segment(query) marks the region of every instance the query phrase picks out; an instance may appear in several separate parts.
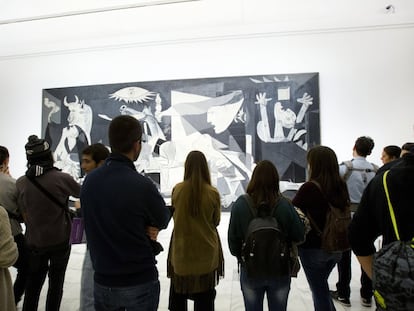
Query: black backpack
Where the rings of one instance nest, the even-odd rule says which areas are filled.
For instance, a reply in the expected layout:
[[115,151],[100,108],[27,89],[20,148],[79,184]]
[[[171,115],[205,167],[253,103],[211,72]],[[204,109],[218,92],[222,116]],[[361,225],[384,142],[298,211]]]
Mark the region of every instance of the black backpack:
[[409,241],[401,241],[399,235],[398,229],[394,212],[390,199],[386,179],[388,171],[383,174],[383,184],[387,199],[390,215],[397,240],[386,245],[375,254],[373,262],[373,280],[374,295],[377,305],[378,310],[388,310],[399,311],[414,310],[414,237]]
[[245,194],[244,198],[247,202],[253,217],[249,224],[244,242],[242,246],[242,250],[241,254],[242,260],[242,264],[246,271],[249,278],[258,278],[290,275],[290,270],[289,262],[290,256],[289,245],[285,235],[282,231],[275,217],[272,216],[275,207],[270,207],[266,204],[261,204],[257,210],[253,207],[253,202],[249,196]]

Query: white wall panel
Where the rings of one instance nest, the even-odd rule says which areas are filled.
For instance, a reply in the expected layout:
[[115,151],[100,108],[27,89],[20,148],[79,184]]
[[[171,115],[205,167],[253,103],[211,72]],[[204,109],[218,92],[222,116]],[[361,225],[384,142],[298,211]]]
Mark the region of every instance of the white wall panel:
[[[414,27],[409,21],[413,13],[412,1],[395,1],[396,13],[392,16],[381,11],[388,2],[376,1],[374,14],[374,1],[368,1],[355,9],[372,9],[366,18],[373,21],[377,15],[383,24],[362,25],[367,22],[361,18],[357,28],[354,19],[346,27],[332,28],[336,24],[327,22],[339,12],[333,7],[320,9],[324,1],[311,1],[319,7],[322,23],[318,24],[314,7],[304,1],[292,1],[297,4],[298,16],[292,7],[281,7],[282,13],[275,12],[282,1],[241,1],[232,0],[226,1],[206,0],[155,7],[144,12],[130,12],[121,19],[93,18],[88,25],[84,15],[53,20],[0,25],[0,145],[6,145],[10,149],[12,174],[17,177],[25,172],[24,145],[29,134],[40,134],[41,110],[41,90],[47,88],[125,82],[283,73],[320,72],[321,142],[331,147],[337,152],[340,161],[352,157],[352,146],[357,136],[370,135],[375,139],[376,146],[370,160],[378,164],[382,147],[389,144],[400,145],[407,141],[414,141],[414,106],[412,102],[412,87],[414,83]],[[289,24],[284,12],[289,12],[293,19],[307,21],[309,28]],[[405,4],[408,11],[404,13],[399,22],[383,22],[387,18],[393,19]],[[278,24],[276,20],[278,16],[287,22]],[[341,24],[347,19],[336,15]],[[331,27],[321,28],[325,22]],[[308,20],[304,16],[309,9]],[[274,15],[275,21],[269,20]]]

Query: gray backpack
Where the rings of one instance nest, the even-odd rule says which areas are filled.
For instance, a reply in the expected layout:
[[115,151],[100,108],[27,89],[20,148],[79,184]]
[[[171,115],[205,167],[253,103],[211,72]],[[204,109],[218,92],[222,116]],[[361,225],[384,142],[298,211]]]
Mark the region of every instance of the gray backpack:
[[346,182],[349,178],[352,173],[352,171],[357,171],[369,173],[372,172],[376,173],[377,172],[379,167],[376,165],[372,163],[370,164],[374,167],[371,169],[362,169],[354,168],[353,165],[352,160],[348,161],[345,161],[341,163],[341,164],[345,165],[347,169],[343,177],[343,180]]
[[373,268],[373,280],[374,295],[377,305],[378,310],[406,311],[410,310],[414,310],[414,237],[409,241],[401,241],[399,235],[394,212],[391,202],[386,181],[386,177],[389,171],[383,174],[383,183],[392,222],[394,230],[397,240],[386,245],[374,255]]

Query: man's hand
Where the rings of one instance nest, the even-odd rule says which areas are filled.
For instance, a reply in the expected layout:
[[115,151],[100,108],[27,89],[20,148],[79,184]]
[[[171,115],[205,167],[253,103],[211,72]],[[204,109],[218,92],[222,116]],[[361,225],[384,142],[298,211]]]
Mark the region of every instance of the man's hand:
[[158,228],[150,226],[147,226],[146,228],[147,234],[151,240],[152,240],[156,241],[157,239],[158,234],[160,230]]

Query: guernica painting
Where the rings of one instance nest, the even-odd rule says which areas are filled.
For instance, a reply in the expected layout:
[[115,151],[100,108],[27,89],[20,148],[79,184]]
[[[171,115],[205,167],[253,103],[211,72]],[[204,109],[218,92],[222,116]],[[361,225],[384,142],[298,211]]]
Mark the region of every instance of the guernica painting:
[[213,184],[220,190],[224,210],[244,192],[256,162],[264,159],[270,160],[276,165],[282,181],[296,183],[304,182],[306,175],[306,153],[309,148],[320,143],[319,106],[319,88],[318,73],[302,73],[297,74],[280,74],[163,81],[138,82],[44,89],[42,101],[42,134],[50,143],[54,152],[56,166],[78,179],[84,175],[80,166],[82,150],[89,144],[100,142],[109,147],[107,132],[110,121],[119,114],[132,115],[141,122],[144,132],[142,152],[135,164],[138,171],[153,179],[168,203],[174,185],[183,179],[185,157],[192,150],[201,150],[208,159]]

